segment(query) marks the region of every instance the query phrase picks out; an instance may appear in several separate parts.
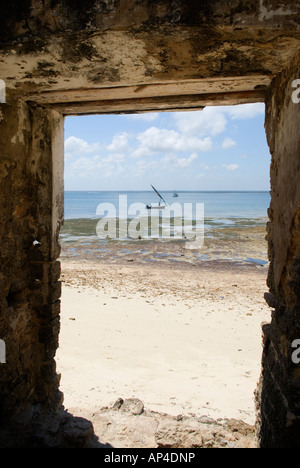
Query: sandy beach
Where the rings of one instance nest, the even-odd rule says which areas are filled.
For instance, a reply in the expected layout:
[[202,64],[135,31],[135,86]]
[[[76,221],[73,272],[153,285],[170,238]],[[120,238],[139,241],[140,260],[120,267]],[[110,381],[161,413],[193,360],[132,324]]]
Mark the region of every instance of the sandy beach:
[[[244,261],[237,262],[215,259],[196,261],[192,253],[177,244],[172,253],[177,254],[176,261],[170,261],[171,256],[158,255],[153,262],[139,253],[140,246],[133,248],[124,256],[119,245],[113,244],[107,256],[87,255],[77,247],[75,255],[70,253],[72,247],[63,246],[61,258],[62,266],[62,297],[60,342],[56,356],[57,370],[61,375],[61,389],[64,394],[64,406],[69,410],[76,408],[94,412],[105,406],[111,406],[119,398],[138,398],[144,402],[145,408],[173,415],[184,414],[206,415],[215,418],[235,418],[253,425],[255,420],[254,393],[260,373],[262,347],[261,340],[261,323],[270,320],[270,310],[263,298],[266,287],[267,265]],[[248,255],[255,250],[262,252],[262,236],[258,236],[260,244],[248,245]],[[170,250],[170,246],[161,246],[160,254]],[[153,251],[147,244],[153,260]]]

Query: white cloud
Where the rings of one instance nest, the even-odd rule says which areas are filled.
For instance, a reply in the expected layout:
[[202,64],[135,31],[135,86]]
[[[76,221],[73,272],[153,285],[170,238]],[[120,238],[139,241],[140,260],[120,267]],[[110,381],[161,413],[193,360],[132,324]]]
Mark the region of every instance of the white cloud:
[[97,143],[90,144],[84,140],[76,137],[74,136],[70,136],[65,142],[65,153],[66,157],[77,156],[84,154],[92,153],[100,149],[100,145],[101,144]]
[[142,114],[132,114],[125,116],[129,119],[134,120],[148,121],[153,121],[157,119],[158,119],[159,115],[158,113],[144,113]]
[[196,135],[201,137],[206,136],[215,136],[223,133],[226,129],[228,123],[228,119],[236,120],[239,119],[248,119],[253,118],[259,115],[264,115],[265,111],[265,105],[262,103],[253,103],[255,104],[236,105],[238,106],[206,107],[202,112],[189,112],[179,113],[181,112],[174,113],[173,117],[177,128],[185,135]]
[[92,170],[96,167],[97,163],[95,159],[93,158],[82,157],[72,162],[68,169],[68,174],[82,178],[88,176],[86,175],[90,175],[91,170]]
[[229,137],[226,137],[223,142],[222,144],[222,148],[225,149],[229,149],[235,147],[237,144],[234,140]]
[[196,135],[201,137],[206,136],[215,136],[225,131],[227,123],[227,120],[223,112],[216,107],[206,107],[203,111],[199,112],[194,112],[174,113],[174,117],[175,123],[177,127],[180,131],[186,135]]
[[160,129],[156,127],[150,127],[145,131],[137,136],[137,139],[140,143],[142,147],[150,149],[153,152],[157,152],[169,150],[172,146],[172,149],[180,137],[178,133],[173,130]]
[[120,174],[126,170],[123,164],[125,158],[123,154],[119,153],[115,153],[101,158],[99,156],[89,157],[83,156],[74,161],[69,164],[68,170],[68,174],[82,178],[92,178],[96,176],[107,177]]
[[[129,115],[125,117],[132,120],[129,131],[120,132],[116,129],[108,129],[103,139],[103,143],[97,142],[93,143],[71,135],[65,142],[66,168],[66,178],[71,179],[86,179],[87,184],[105,177],[123,176],[136,177],[154,172],[159,176],[161,172],[183,174],[189,170],[193,177],[206,179],[216,177],[216,173],[221,169],[224,177],[226,172],[234,177],[234,171],[241,170],[239,164],[231,163],[235,158],[224,158],[224,153],[215,155],[217,159],[215,163],[219,166],[212,166],[212,160],[206,157],[207,153],[214,149],[214,145],[225,150],[237,146],[237,136],[232,132],[236,126],[237,135],[240,127],[238,120],[245,119],[251,119],[265,113],[265,104],[249,104],[240,106],[207,107],[202,112],[185,112],[171,113],[160,120],[160,113],[153,113]],[[240,161],[248,157],[239,140],[240,153],[236,160]],[[125,129],[128,130],[128,120]],[[225,136],[230,134],[233,138]],[[200,157],[204,159],[202,163]]]
[[189,157],[185,158],[178,158],[177,156],[173,155],[167,155],[162,158],[161,162],[164,169],[171,171],[173,171],[177,169],[181,169],[186,168],[192,164],[197,158],[198,157],[196,153],[192,153]]
[[107,178],[119,176],[125,171],[125,168],[121,166],[116,166],[112,165],[104,168],[103,172],[101,172],[101,176]]
[[151,170],[162,169],[167,172],[175,172],[188,167],[196,161],[198,157],[197,153],[193,153],[186,157],[179,157],[174,154],[168,154],[160,159],[152,160],[154,159],[141,159],[136,162],[134,166],[134,174],[140,176]]
[[227,112],[232,119],[248,119],[253,118],[259,115],[264,115],[265,113],[265,104],[261,103],[254,103],[252,104],[248,104],[229,107],[227,110]]
[[201,168],[204,170],[208,171],[209,170],[209,166],[203,163],[200,163],[199,166]]
[[127,150],[128,149],[128,145],[129,135],[125,132],[124,132],[114,136],[111,144],[106,147],[108,150],[114,152],[114,151],[118,152]]
[[101,166],[112,163],[114,164],[122,162],[125,158],[124,154],[120,153],[113,153],[115,154],[111,154],[101,159],[100,162]]
[[132,171],[136,176],[141,176],[146,173],[153,170],[157,169],[160,165],[159,161],[147,159],[148,160],[142,159],[141,159],[136,162]]
[[139,146],[139,147],[131,152],[130,156],[133,158],[144,158],[152,155],[153,154],[153,150],[152,152],[151,149],[145,146]]
[[223,164],[223,166],[226,170],[231,171],[236,171],[239,167],[239,165],[237,164],[227,164],[229,165]]
[[211,150],[212,146],[211,138],[207,137],[203,139],[185,136],[174,130],[161,129],[156,127],[150,127],[145,131],[137,135],[137,139],[141,145],[137,149],[132,152],[131,157],[140,157],[162,152],[167,153],[193,151],[207,151]]

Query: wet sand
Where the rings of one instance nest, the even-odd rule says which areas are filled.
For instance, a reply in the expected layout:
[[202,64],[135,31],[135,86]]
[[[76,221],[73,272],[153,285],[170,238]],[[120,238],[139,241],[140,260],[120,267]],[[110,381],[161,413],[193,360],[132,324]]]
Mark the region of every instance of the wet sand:
[[148,240],[142,239],[133,240],[129,239],[105,240],[99,240],[96,234],[96,220],[79,219],[66,221],[62,231],[61,243],[62,247],[61,259],[73,259],[77,261],[96,260],[102,264],[113,263],[121,264],[129,262],[136,262],[140,264],[155,263],[162,263],[184,266],[185,265],[198,264],[202,266],[204,261],[216,266],[223,263],[245,264],[265,266],[268,262],[266,239],[266,226],[264,218],[255,223],[250,220],[232,220],[232,226],[210,222],[210,227],[205,233],[203,245],[199,247],[197,242],[192,241],[167,239],[152,239]]

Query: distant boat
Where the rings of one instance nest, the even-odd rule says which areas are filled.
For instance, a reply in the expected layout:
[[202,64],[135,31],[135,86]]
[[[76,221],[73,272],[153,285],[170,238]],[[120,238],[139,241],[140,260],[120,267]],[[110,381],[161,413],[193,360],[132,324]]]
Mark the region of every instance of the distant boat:
[[[158,191],[151,185],[152,189],[155,191],[159,198],[159,205],[157,206],[150,205],[146,205],[146,208],[149,209],[164,209],[167,204],[167,203]],[[165,205],[161,205],[162,201]]]
[[178,193],[176,192],[174,192],[173,197],[173,198],[177,198],[178,197]]

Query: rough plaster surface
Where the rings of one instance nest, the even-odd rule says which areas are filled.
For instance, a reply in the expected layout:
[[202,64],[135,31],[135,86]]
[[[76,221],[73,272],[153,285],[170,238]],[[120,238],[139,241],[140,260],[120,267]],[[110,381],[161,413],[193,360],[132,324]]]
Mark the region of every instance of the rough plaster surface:
[[299,53],[282,74],[276,78],[268,94],[266,104],[266,129],[272,158],[271,171],[271,205],[269,210],[268,237],[270,265],[268,279],[270,291],[266,298],[273,311],[271,324],[263,326],[264,337],[263,366],[260,385],[259,417],[261,446],[278,447],[299,446],[300,416],[299,412],[300,382],[299,366],[292,361],[292,342],[300,337],[300,311],[299,266],[300,255],[299,246],[300,237],[299,210],[300,203],[299,172],[300,168],[299,161],[300,148],[299,135],[300,105],[292,101],[292,81],[300,75],[300,58]]
[[[299,3],[294,0],[284,7],[280,1],[261,0],[224,2],[220,0],[208,1],[159,0],[111,1],[89,0],[82,9],[82,3],[63,0],[43,3],[33,0],[26,0],[16,9],[9,6],[0,7],[0,21],[3,25],[0,41],[1,78],[5,80],[9,96],[19,94],[27,100],[50,105],[61,104],[57,109],[65,114],[110,112],[128,112],[168,108],[182,108],[184,100],[193,108],[200,108],[206,105],[224,104],[224,93],[232,93],[242,87],[244,94],[225,100],[225,104],[260,101],[264,99],[264,91],[269,85],[271,80],[298,51],[300,39]],[[181,95],[170,85],[163,95],[161,100],[157,99],[156,84],[182,82]],[[188,103],[191,80],[204,80],[196,84],[197,102]],[[70,106],[70,99],[64,95],[66,90],[76,90],[77,94],[73,101],[80,106]],[[205,80],[215,78],[215,88],[213,93]],[[110,89],[119,88],[122,98],[109,94]],[[127,86],[136,86],[137,94],[132,97]],[[230,86],[226,78],[236,78],[236,86]],[[167,98],[175,95],[174,103],[167,105]],[[148,89],[147,101],[140,92],[144,89]],[[248,76],[257,77],[250,83],[246,82]],[[131,105],[119,101],[131,99]],[[103,96],[103,87],[108,92]]]
[[7,92],[7,104],[0,104],[0,239],[0,337],[6,341],[7,364],[0,369],[0,416],[2,422],[24,410],[28,420],[45,407],[61,407],[61,398],[54,357],[58,344],[60,301],[60,274],[58,234],[63,215],[62,198],[63,115],[71,113],[121,112],[189,108],[201,108],[206,105],[267,101],[266,127],[272,156],[271,178],[272,198],[268,236],[271,266],[268,281],[271,295],[268,299],[274,308],[272,324],[264,326],[263,371],[257,398],[259,414],[258,427],[262,446],[299,446],[299,369],[291,363],[290,339],[300,337],[299,280],[299,201],[299,108],[291,102],[290,79],[300,78],[299,57],[300,28],[299,1],[291,0],[287,5],[278,0],[224,1],[144,0],[88,0],[83,9],[80,1],[59,0],[49,1],[28,0],[21,2],[0,3],[0,49],[1,79],[5,81]]

